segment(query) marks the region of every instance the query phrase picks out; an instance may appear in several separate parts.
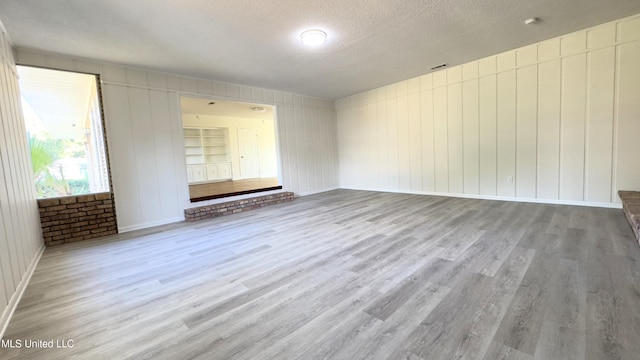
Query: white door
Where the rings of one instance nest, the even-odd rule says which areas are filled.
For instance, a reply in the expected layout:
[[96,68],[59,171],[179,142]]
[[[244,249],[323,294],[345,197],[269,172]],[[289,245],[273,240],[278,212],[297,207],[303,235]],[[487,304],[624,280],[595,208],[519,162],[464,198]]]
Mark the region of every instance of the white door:
[[238,128],[238,140],[240,163],[240,176],[242,179],[257,178],[260,176],[259,171],[258,144],[257,133],[256,129],[246,129]]

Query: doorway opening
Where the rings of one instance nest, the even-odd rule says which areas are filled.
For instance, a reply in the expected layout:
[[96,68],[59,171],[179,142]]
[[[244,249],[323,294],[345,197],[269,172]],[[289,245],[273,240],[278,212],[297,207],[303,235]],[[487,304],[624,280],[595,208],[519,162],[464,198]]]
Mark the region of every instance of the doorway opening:
[[194,202],[253,193],[282,189],[278,173],[278,165],[275,130],[274,107],[269,105],[188,97],[182,96],[181,102],[184,148],[190,200]]

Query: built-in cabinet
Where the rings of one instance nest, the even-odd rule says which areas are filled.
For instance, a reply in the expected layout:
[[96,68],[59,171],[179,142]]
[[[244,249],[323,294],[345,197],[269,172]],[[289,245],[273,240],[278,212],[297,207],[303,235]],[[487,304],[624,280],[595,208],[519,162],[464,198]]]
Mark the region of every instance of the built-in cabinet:
[[229,160],[229,152],[228,129],[222,128],[183,128],[186,164],[189,183],[195,183],[215,181],[228,180],[232,178],[231,164]]

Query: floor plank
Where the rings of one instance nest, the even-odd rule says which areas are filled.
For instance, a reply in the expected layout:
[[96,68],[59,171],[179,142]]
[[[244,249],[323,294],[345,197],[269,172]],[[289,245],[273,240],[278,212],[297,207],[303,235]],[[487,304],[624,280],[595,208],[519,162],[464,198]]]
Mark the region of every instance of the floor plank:
[[74,340],[73,348],[42,349],[0,347],[1,359],[284,359],[633,359],[640,351],[640,250],[621,210],[345,190],[337,190],[254,211],[195,223],[179,223],[83,242],[47,248],[5,334],[4,340]]

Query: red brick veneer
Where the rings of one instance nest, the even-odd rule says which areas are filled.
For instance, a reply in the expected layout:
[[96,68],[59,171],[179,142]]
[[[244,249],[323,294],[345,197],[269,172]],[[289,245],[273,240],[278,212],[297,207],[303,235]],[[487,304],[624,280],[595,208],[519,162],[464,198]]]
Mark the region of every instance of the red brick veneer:
[[42,231],[45,245],[48,246],[100,237],[117,233],[117,225],[113,200],[111,192],[95,194],[63,197],[38,200]]
[[191,222],[237,213],[275,204],[291,201],[293,200],[294,196],[293,192],[283,192],[280,193],[233,201],[187,209],[184,210],[185,218],[186,221]]
[[619,191],[618,193],[623,205],[623,209],[626,216],[633,230],[635,235],[640,243],[640,191]]

